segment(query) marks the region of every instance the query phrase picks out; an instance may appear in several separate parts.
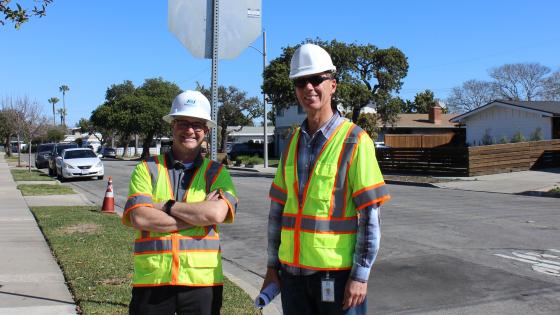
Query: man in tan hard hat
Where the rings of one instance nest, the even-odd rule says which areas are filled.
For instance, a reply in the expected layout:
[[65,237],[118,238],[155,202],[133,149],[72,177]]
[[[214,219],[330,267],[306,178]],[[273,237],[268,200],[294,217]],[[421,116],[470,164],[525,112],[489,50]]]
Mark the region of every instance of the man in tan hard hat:
[[267,272],[263,285],[263,289],[274,283],[281,287],[283,314],[367,314],[367,285],[370,271],[378,251],[380,237],[379,206],[390,198],[376,160],[373,142],[365,131],[340,115],[331,102],[337,86],[334,76],[336,69],[328,53],[322,48],[313,44],[304,44],[295,51],[291,61],[289,78],[293,81],[298,102],[306,112],[307,117],[300,127],[294,131],[285,149],[270,190],[271,201],[268,231],[268,253]]
[[210,104],[204,95],[197,91],[187,91],[178,95],[173,102],[170,113],[162,118],[171,125],[173,140],[172,149],[168,153],[150,157],[138,164],[131,175],[129,194],[122,220],[124,224],[135,228],[133,292],[129,310],[129,314],[219,314],[222,303],[223,281],[218,223],[233,223],[237,201],[235,189],[228,172],[222,165],[201,156],[201,146],[209,127],[216,126],[210,117]]

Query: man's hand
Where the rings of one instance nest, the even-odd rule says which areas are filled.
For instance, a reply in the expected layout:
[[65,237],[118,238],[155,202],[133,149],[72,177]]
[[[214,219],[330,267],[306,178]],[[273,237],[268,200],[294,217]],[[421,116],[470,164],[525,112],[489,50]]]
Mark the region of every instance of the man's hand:
[[221,196],[217,190],[211,192],[207,195],[205,200],[208,201],[215,201],[219,200]]
[[364,302],[367,295],[367,282],[363,283],[349,278],[346,285],[344,294],[343,307],[344,310],[354,307]]
[[267,270],[263,283],[262,288],[261,286],[260,292],[262,292],[270,283],[275,282],[278,286],[280,289],[280,282],[277,269],[272,268],[268,267]]

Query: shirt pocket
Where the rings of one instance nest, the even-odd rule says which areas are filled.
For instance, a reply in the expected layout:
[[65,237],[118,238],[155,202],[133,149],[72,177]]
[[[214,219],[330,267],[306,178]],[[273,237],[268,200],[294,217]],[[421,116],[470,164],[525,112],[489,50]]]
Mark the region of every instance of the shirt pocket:
[[332,194],[337,171],[337,165],[332,163],[317,163],[313,171],[313,175],[311,179],[313,184],[313,187],[308,187],[308,193],[311,198],[320,200],[325,201],[330,200]]

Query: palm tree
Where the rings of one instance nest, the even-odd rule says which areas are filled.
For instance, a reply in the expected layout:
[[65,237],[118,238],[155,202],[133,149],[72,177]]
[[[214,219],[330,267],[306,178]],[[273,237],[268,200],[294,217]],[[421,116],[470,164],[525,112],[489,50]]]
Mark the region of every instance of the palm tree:
[[59,108],[57,111],[58,114],[60,115],[61,125],[65,126],[64,119],[65,115],[66,117],[66,112],[64,108]]
[[63,121],[62,125],[66,125],[65,121],[65,117],[67,112],[66,113],[65,98],[65,93],[70,90],[68,86],[66,85],[61,85],[59,88],[59,89],[63,94],[63,115],[64,113]]
[[51,98],[47,100],[49,101],[47,102],[52,103],[53,109],[53,125],[57,126],[56,125],[55,110],[55,104],[59,102],[59,99],[56,97],[51,97]]

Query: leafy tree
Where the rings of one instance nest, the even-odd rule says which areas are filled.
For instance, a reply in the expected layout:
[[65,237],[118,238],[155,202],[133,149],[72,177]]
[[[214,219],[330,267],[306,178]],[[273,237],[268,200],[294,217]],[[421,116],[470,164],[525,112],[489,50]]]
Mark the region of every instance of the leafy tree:
[[16,133],[15,118],[16,113],[13,109],[9,108],[5,102],[6,99],[2,101],[2,108],[0,111],[0,138],[4,144],[5,152],[8,156],[12,155],[10,142],[12,135]]
[[482,106],[490,102],[499,97],[496,95],[493,83],[484,81],[473,80],[469,80],[464,82],[461,87],[454,87],[446,101],[450,111],[456,113],[462,113],[470,111]]
[[66,119],[65,119],[67,114],[65,102],[65,94],[70,90],[68,86],[66,85],[61,85],[59,88],[60,92],[64,93],[63,94],[63,110],[61,114],[62,114],[62,125],[66,126]]
[[358,125],[375,141],[375,139],[377,139],[379,128],[377,124],[378,120],[378,118],[376,114],[372,113],[361,113],[356,123]]
[[389,126],[394,126],[398,120],[398,115],[403,112],[403,108],[405,108],[409,102],[405,101],[398,97],[392,97],[385,101],[383,106],[378,107],[377,112],[379,119],[383,123],[383,128],[387,128]]
[[436,105],[436,101],[434,98],[434,94],[430,89],[429,91],[428,89],[424,91],[416,94],[414,99],[413,106],[413,111],[417,113],[427,114],[429,112],[430,108],[434,107]]
[[146,79],[143,85],[137,89],[134,98],[136,105],[136,113],[132,119],[135,124],[140,127],[136,132],[143,135],[143,146],[142,157],[149,157],[149,149],[154,137],[169,133],[169,128],[167,124],[162,121],[162,117],[168,114],[172,103],[174,99],[182,90],[174,83],[166,81],[161,78],[153,78],[151,79]]
[[48,102],[52,104],[53,121],[53,125],[56,125],[55,107],[55,104],[59,102],[60,100],[56,97],[52,97],[48,99]]
[[[239,90],[239,89],[233,86],[226,87],[222,86],[218,86],[218,118],[217,124],[220,130],[220,152],[225,152],[226,145],[229,132],[227,129],[228,126],[240,126],[237,131],[240,131],[244,126],[253,125],[252,119],[263,115],[263,111],[262,104],[257,97],[247,97],[247,92]],[[204,94],[207,98],[211,99],[211,90],[197,83],[197,90]]]
[[[389,108],[383,108],[390,105],[391,93],[399,91],[403,83],[402,79],[406,76],[408,69],[407,57],[398,49],[393,47],[385,49],[380,49],[373,45],[348,44],[334,40],[329,42],[316,39],[306,41],[319,45],[329,52],[337,69],[337,78],[338,84],[334,99],[334,105],[341,104],[352,111],[352,120],[357,121],[361,109],[369,104],[375,104],[380,118],[385,124],[396,119],[396,114]],[[288,46],[283,48],[282,54],[277,58],[271,61],[264,71],[264,83],[262,88],[277,110],[291,106],[296,102],[294,88],[288,77],[291,58],[297,46]]]
[[92,132],[93,130],[93,126],[90,120],[85,118],[80,118],[80,119],[77,124],[76,122],[76,127],[79,127],[81,133]]
[[16,8],[8,6],[11,0],[0,0],[0,12],[5,16],[2,18],[0,18],[0,25],[4,26],[7,21],[13,22],[16,29],[19,29],[23,23],[26,23],[30,17],[35,16],[42,17],[46,15],[46,7],[55,0],[38,0],[34,2],[40,2],[40,8],[36,5],[31,9],[30,13],[27,8],[23,8],[17,1],[15,4]]
[[490,70],[489,75],[495,80],[494,85],[497,94],[502,98],[510,100],[522,100],[531,101],[536,99],[539,95],[543,93],[544,83],[544,78],[551,70],[547,67],[538,63],[518,63],[516,64],[507,64]]
[[63,140],[65,135],[65,131],[63,127],[50,127],[52,128],[47,128],[46,134],[45,136],[47,141],[50,142],[59,142]]
[[120,84],[114,84],[109,87],[106,92],[106,101],[92,112],[90,119],[96,129],[106,134],[119,133],[122,139],[125,139],[123,155],[127,152],[130,136],[138,130],[140,126],[135,125],[136,121],[132,118],[137,114],[136,100],[135,93],[136,89],[131,81],[127,80]]

